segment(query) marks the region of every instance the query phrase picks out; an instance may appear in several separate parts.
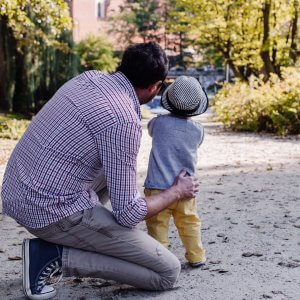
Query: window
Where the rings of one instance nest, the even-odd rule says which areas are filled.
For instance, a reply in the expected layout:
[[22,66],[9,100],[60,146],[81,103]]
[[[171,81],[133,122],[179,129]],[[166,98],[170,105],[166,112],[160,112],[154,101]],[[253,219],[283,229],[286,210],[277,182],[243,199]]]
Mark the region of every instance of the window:
[[105,18],[106,14],[105,0],[96,0],[96,15],[97,19],[101,19]]

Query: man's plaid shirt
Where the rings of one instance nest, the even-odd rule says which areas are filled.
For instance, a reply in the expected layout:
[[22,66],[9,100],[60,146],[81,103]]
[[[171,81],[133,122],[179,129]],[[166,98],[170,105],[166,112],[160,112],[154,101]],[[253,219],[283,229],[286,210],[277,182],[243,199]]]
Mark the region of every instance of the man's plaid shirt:
[[133,87],[125,76],[120,72],[110,75],[95,71],[88,71],[74,78],[61,87],[53,97],[42,109],[33,120],[31,124],[15,148],[8,163],[4,176],[2,192],[3,212],[13,218],[22,225],[32,228],[41,228],[60,220],[78,211],[94,207],[99,201],[95,189],[95,180],[102,172],[104,180],[102,186],[106,186],[116,220],[123,226],[132,227],[144,219],[147,212],[146,202],[138,193],[136,183],[136,161],[141,139],[141,116],[139,103]]

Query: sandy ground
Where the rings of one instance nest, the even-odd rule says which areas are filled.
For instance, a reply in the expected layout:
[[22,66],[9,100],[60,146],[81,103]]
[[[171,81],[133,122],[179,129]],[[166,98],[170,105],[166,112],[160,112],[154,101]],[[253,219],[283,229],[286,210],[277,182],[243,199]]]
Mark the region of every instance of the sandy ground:
[[[65,279],[57,286],[58,292],[56,299],[200,299],[208,300],[251,299],[300,299],[300,144],[299,139],[292,137],[282,139],[269,135],[225,132],[218,124],[211,123],[204,115],[201,120],[206,129],[205,141],[199,151],[197,174],[201,182],[201,191],[198,196],[198,210],[202,220],[202,237],[207,253],[208,260],[206,266],[196,269],[190,268],[185,262],[183,249],[173,223],[170,229],[171,251],[177,255],[182,263],[182,271],[175,289],[165,292],[149,292],[99,279],[81,279],[71,278]],[[21,287],[21,241],[30,234],[8,217],[3,217],[0,213],[0,299],[23,299]],[[151,141],[144,129],[138,165],[139,176],[138,181],[141,192],[146,170]],[[6,160],[15,144],[11,141],[0,140],[0,179],[2,180]],[[139,226],[144,230],[144,223]]]

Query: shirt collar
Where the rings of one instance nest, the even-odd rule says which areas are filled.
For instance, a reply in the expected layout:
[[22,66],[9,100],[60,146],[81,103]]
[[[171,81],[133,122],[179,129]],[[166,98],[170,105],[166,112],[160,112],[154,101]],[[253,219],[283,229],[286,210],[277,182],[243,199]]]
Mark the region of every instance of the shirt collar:
[[122,72],[118,71],[112,74],[118,81],[126,91],[131,99],[133,100],[133,105],[134,103],[135,110],[138,115],[140,120],[141,120],[141,110],[139,101],[137,95],[133,86],[126,76],[122,73]]

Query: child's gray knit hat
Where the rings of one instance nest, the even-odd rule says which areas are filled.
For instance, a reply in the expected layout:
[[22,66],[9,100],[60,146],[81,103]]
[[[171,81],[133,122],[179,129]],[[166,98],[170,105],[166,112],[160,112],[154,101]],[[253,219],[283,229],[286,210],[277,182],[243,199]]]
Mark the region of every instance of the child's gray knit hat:
[[179,76],[165,91],[162,96],[161,102],[163,107],[169,111],[175,114],[183,116],[195,116],[203,113],[207,110],[208,106],[208,99],[207,95],[202,87],[200,83],[197,79],[193,77],[183,76]]

